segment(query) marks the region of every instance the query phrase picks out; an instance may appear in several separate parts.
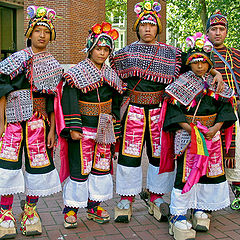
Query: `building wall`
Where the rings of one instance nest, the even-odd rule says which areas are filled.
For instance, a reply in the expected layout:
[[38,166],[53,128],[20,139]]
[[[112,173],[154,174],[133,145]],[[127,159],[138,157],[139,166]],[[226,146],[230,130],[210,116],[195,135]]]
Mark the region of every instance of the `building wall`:
[[[127,13],[127,44],[129,44],[133,42],[138,40],[137,37],[136,32],[133,32],[132,28],[137,17],[136,18],[136,14],[134,11],[134,5],[142,0],[128,0]],[[160,35],[159,36],[158,41],[165,42],[166,42],[166,1],[160,0],[155,0],[156,2],[160,2],[162,8],[160,12],[161,16],[162,29],[163,29]]]
[[26,31],[28,20],[26,20],[26,8],[30,5],[45,6],[49,8],[53,8],[56,12],[58,16],[62,17],[64,19],[58,18],[55,19],[54,23],[56,30],[56,40],[49,44],[48,50],[63,64],[76,64],[84,58],[86,54],[81,51],[85,48],[86,38],[88,35],[88,30],[96,23],[100,23],[105,20],[105,0],[80,0],[82,1],[76,0],[34,0],[25,0],[24,3],[25,24],[24,25]]

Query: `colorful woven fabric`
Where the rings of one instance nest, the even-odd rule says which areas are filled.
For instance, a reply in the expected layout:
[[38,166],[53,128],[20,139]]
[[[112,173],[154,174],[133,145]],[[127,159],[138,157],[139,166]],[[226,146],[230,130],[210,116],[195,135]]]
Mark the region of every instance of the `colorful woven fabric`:
[[192,123],[190,123],[191,129],[192,129],[191,134],[191,146],[190,153],[193,154],[201,155],[205,156],[209,156],[209,155],[205,139],[203,135],[196,125]]
[[159,104],[161,102],[164,91],[152,92],[145,92],[133,91],[129,91],[130,93],[130,102],[132,103],[148,105],[151,104],[151,105],[155,104]]
[[121,93],[126,90],[126,84],[122,82],[118,76],[117,75],[115,71],[105,64],[104,63],[100,71],[89,58],[86,58],[86,59],[80,62],[80,63],[73,67],[68,70],[69,71],[64,74],[64,76],[69,83],[72,84],[83,92],[85,93],[100,86],[105,82]]
[[46,120],[48,117],[48,115],[46,109],[46,98],[42,97],[43,98],[34,98],[33,101],[33,111],[38,113],[41,114]]
[[[212,87],[211,83],[213,79],[212,75],[206,75],[205,82],[204,79],[198,76],[191,71],[188,71],[180,76],[175,82],[170,85],[166,87],[165,91],[171,96],[185,106],[188,106],[194,99],[199,93],[203,92],[203,90],[207,87],[209,90],[209,95],[215,96],[216,86]],[[225,86],[224,91],[219,94],[219,96],[220,96],[227,99],[233,97],[234,93],[231,88],[229,88],[225,83]]]
[[[205,126],[209,128],[212,127],[215,123],[215,122],[217,115],[218,114],[211,114],[213,115],[201,116],[195,116],[194,121],[194,122],[192,123],[197,124],[197,121],[201,123],[204,127]],[[189,124],[191,123],[193,119],[193,115],[185,115],[186,119]]]
[[[176,77],[178,77],[181,65],[181,50],[171,46],[159,42],[160,47],[157,51],[158,45],[142,44],[135,42],[116,52],[114,56],[110,58],[111,65],[112,67],[122,79],[124,79],[135,76],[138,76],[150,81],[163,83],[168,84],[175,80]],[[150,64],[149,68],[146,72],[146,70]],[[156,52],[156,56],[153,58]]]

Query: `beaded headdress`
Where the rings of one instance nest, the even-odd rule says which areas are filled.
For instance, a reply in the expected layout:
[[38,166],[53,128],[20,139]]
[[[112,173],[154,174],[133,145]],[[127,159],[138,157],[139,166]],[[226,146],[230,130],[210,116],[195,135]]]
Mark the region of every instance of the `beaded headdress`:
[[186,65],[196,62],[201,61],[207,61],[212,67],[213,65],[213,61],[211,55],[212,55],[213,47],[212,43],[208,40],[207,36],[206,36],[199,32],[197,32],[194,36],[190,36],[186,38],[186,44],[187,58]]
[[25,35],[28,39],[30,37],[35,26],[39,26],[40,25],[45,26],[49,29],[51,33],[51,37],[50,40],[55,40],[56,36],[56,34],[54,26],[52,22],[55,18],[56,16],[56,12],[52,9],[47,8],[45,7],[33,6],[29,6],[27,9],[28,18],[30,18],[29,24],[25,34]]
[[214,14],[208,18],[206,29],[207,33],[209,29],[212,26],[217,25],[221,25],[227,28],[228,28],[228,22],[226,16],[222,15],[222,13],[218,10],[216,10]]
[[161,7],[160,3],[156,2],[155,2],[152,0],[145,0],[145,1],[137,3],[134,8],[134,11],[137,15],[137,19],[134,24],[133,29],[133,31],[138,31],[139,24],[142,23],[148,23],[159,26],[158,27],[158,32],[159,34],[162,30],[162,27],[160,19],[161,15],[159,13],[161,9]]
[[102,22],[102,24],[95,24],[89,31],[89,36],[88,36],[85,50],[86,52],[90,52],[96,45],[99,46],[104,46],[109,47],[111,53],[114,49],[114,40],[116,40],[119,36],[119,34],[117,30],[112,28],[112,26],[110,23],[106,22]]

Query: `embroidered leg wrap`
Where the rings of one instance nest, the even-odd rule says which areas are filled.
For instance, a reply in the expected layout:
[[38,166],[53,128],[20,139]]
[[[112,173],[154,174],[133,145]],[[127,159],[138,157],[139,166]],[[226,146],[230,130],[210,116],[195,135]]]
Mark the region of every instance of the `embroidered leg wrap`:
[[149,206],[148,211],[151,216],[152,214],[154,218],[159,221],[161,220],[163,221],[167,221],[170,213],[169,205],[164,201],[162,197],[163,195],[164,194],[160,194],[150,193]]
[[122,222],[127,223],[131,220],[132,212],[132,203],[134,202],[135,196],[121,196],[120,202],[117,205],[114,210],[115,210],[115,216],[114,218],[115,222]]
[[78,208],[73,208],[65,206],[64,211],[63,209],[63,214],[65,214],[64,217],[64,226],[66,229],[75,228],[77,227],[77,216]]
[[0,239],[13,238],[15,237],[17,232],[16,231],[16,220],[13,215],[12,208],[8,209],[5,209],[1,208],[0,217]]
[[96,206],[90,209],[88,209],[87,213],[87,217],[90,221],[92,219],[94,221],[101,224],[105,223],[110,221],[110,217],[107,211],[101,207],[100,206]]
[[180,215],[178,216],[173,216],[170,218],[169,225],[169,234],[173,236],[175,240],[180,240],[195,239],[196,234],[195,230],[192,229],[192,224],[189,222],[187,220],[185,216]]
[[42,233],[42,227],[40,218],[36,210],[36,204],[32,204],[25,203],[24,210],[22,214],[20,231],[21,230],[23,235],[28,235],[26,236],[33,235],[37,235]]

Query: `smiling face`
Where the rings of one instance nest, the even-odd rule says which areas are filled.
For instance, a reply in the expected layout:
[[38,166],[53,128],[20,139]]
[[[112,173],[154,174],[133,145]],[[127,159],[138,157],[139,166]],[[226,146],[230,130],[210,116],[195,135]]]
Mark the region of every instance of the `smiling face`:
[[108,57],[110,53],[110,51],[109,47],[103,46],[97,46],[97,44],[89,54],[89,57],[92,62],[97,66],[97,68],[101,69],[102,65],[106,60]]
[[208,71],[209,70],[209,66],[210,66],[208,62],[206,61],[202,62],[204,61],[199,61],[197,62],[191,63],[190,66],[192,70],[197,76],[201,77],[205,75]]
[[39,25],[40,26],[35,26],[29,39],[31,39],[31,46],[34,53],[45,51],[48,44],[50,40],[51,34],[50,30],[45,26]]
[[220,48],[224,46],[224,41],[227,35],[227,28],[224,26],[219,24],[219,25],[212,26],[210,27],[208,32],[207,35],[209,39],[213,44],[216,48]]
[[156,42],[157,31],[158,31],[157,25],[155,25],[148,23],[140,23],[138,30],[138,31],[140,38],[140,42],[143,43],[149,43],[151,44]]

